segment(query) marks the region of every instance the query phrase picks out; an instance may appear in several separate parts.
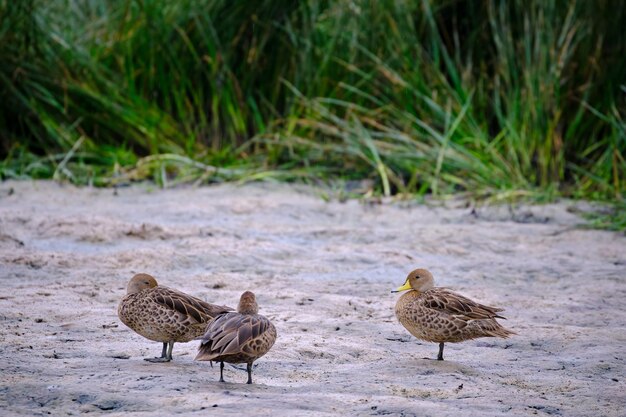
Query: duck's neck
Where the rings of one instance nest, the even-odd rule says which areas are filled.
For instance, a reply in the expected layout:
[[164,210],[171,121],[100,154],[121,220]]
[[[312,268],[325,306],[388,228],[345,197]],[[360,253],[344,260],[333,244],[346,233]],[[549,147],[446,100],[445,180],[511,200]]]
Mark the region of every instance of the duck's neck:
[[420,289],[416,289],[414,288],[407,292],[410,293],[411,293],[416,296],[421,295],[429,291],[435,287],[431,285],[424,285],[419,288]]
[[422,294],[422,292],[418,290],[414,289],[411,289],[403,293],[401,297],[401,298],[406,297],[416,297]]

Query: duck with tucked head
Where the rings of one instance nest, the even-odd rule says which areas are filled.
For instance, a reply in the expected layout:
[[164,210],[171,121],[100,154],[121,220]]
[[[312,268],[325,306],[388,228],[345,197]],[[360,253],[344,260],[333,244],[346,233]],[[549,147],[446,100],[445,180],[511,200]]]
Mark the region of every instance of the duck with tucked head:
[[118,316],[123,323],[137,333],[150,340],[164,343],[161,357],[144,359],[151,362],[167,362],[172,360],[172,350],[175,342],[188,342],[204,334],[207,323],[220,314],[231,310],[233,308],[211,304],[179,291],[158,285],[154,277],[148,274],[143,273],[134,275],[127,287],[127,293],[122,299],[118,307]]
[[277,336],[276,329],[269,319],[258,314],[258,306],[254,293],[247,291],[241,295],[237,311],[224,313],[218,316],[208,325],[195,360],[204,361],[215,361],[220,362],[220,382],[225,382],[223,376],[224,362],[231,363],[246,363],[248,376],[247,384],[252,384],[252,366],[253,362],[267,353],[273,345]]
[[435,287],[432,274],[427,269],[417,269],[408,274],[404,285],[391,292],[399,292],[408,291],[398,299],[395,308],[395,314],[402,325],[414,336],[419,339],[431,342],[439,343],[438,360],[443,360],[444,343],[448,342],[453,343],[484,337],[496,337],[507,338],[516,333],[501,326],[495,319],[505,319],[498,314],[503,309],[480,304],[445,288]]

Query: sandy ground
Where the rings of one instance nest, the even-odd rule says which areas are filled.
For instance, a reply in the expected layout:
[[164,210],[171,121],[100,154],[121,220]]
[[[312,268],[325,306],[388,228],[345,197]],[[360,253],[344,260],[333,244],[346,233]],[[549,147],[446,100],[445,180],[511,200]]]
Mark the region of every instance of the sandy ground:
[[[377,204],[325,202],[316,190],[300,186],[261,184],[186,188],[162,191],[142,185],[119,189],[82,189],[45,182],[7,182],[0,184],[0,373],[0,407],[2,416],[19,415],[240,415],[305,416],[330,415],[472,416],[513,415],[626,416],[626,237],[622,234],[582,229],[569,201],[549,206],[479,208],[474,211],[461,201],[440,205],[389,201]],[[142,359],[160,354],[161,346],[137,335],[120,323],[115,312],[130,277],[137,272],[150,272],[162,283],[212,302],[235,305],[244,289],[256,292],[261,312],[274,321],[279,334],[275,347],[254,368],[255,385],[245,385],[245,372],[226,366],[226,383],[218,383],[219,368],[193,361],[198,342],[175,345],[173,363],[151,364]],[[484,339],[446,346],[444,362],[422,359],[436,356],[438,346],[413,339],[394,318],[393,308],[398,295],[388,291],[402,284],[408,271],[416,267],[429,267],[438,283],[485,303],[505,307],[506,325],[520,334],[510,339]]]

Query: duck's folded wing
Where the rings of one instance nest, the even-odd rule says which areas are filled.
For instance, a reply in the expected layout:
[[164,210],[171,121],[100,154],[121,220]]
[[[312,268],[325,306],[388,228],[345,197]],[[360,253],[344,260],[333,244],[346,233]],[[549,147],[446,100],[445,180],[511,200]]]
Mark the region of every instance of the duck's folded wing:
[[232,310],[231,308],[207,303],[197,298],[181,292],[165,287],[159,287],[153,294],[154,301],[171,309],[179,312],[191,318],[197,322],[202,323],[207,321],[207,316],[214,317],[221,313]]
[[212,354],[221,355],[235,354],[241,352],[242,348],[250,341],[260,336],[269,328],[270,324],[269,320],[263,316],[253,315],[245,315],[234,313],[228,313],[220,316],[210,323],[204,336],[202,342],[201,349],[209,349]]
[[468,298],[461,295],[445,289],[438,289],[435,291],[426,291],[421,298],[424,306],[431,309],[440,311],[449,314],[463,317],[467,319],[479,319],[502,318],[497,312],[503,311],[503,309],[480,304]]

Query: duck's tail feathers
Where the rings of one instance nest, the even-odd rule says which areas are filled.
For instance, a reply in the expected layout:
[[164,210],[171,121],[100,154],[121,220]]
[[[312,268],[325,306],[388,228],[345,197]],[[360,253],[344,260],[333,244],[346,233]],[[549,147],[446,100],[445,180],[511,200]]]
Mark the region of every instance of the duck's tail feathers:
[[211,346],[204,343],[199,346],[198,352],[195,358],[193,359],[196,361],[211,361],[215,360],[216,356],[219,356],[216,353],[211,351],[210,347]]
[[196,356],[194,359],[196,361],[211,361],[215,360],[215,355],[205,352],[200,351]]
[[490,337],[494,337],[507,338],[513,335],[516,335],[517,333],[502,326],[497,321],[492,319],[493,320],[481,320],[477,321],[478,326],[479,325],[485,336]]

